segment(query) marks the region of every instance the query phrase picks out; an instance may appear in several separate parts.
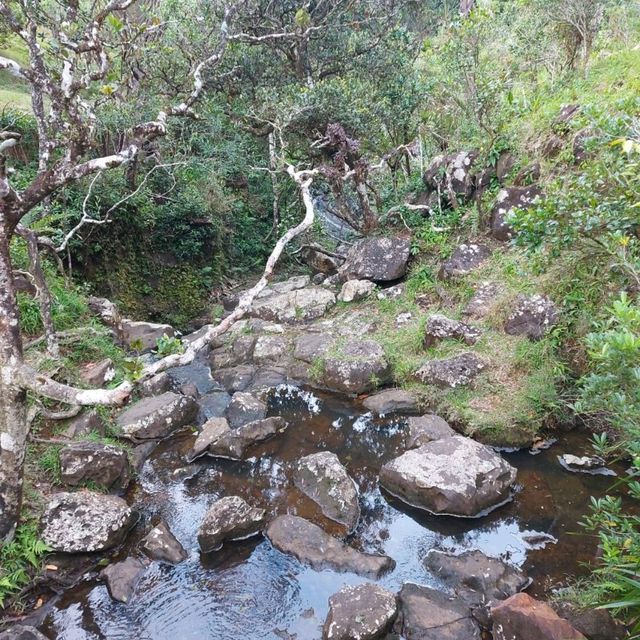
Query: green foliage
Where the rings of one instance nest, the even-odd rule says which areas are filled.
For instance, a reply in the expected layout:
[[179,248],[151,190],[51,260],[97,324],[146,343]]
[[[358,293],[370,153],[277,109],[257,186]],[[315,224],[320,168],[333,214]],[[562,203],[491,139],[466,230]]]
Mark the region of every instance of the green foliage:
[[178,337],[170,337],[165,334],[163,336],[157,339],[157,346],[155,352],[158,356],[163,357],[174,354],[181,354],[184,350],[184,346]]
[[59,484],[61,479],[61,471],[60,454],[61,446],[57,445],[49,445],[41,451],[40,450],[37,461],[38,467],[46,474],[48,482],[52,484]]

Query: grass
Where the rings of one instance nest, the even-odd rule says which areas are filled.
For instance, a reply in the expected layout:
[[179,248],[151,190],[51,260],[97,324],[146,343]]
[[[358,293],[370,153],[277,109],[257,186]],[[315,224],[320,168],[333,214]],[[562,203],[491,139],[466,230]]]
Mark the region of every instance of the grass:
[[[8,107],[16,109],[20,111],[31,112],[31,98],[28,84],[24,81],[14,76],[5,70],[0,70],[0,111]],[[0,49],[0,55],[12,59],[22,66],[29,65],[29,59],[26,47],[21,41],[16,38],[9,38],[4,49]]]

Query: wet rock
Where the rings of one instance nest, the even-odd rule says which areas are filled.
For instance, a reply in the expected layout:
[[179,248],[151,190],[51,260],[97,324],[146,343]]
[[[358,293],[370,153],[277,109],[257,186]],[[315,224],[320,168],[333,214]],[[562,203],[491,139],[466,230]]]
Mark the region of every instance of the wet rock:
[[405,275],[410,254],[411,243],[410,238],[400,237],[369,237],[360,240],[353,245],[347,255],[345,262],[338,272],[343,281],[352,280],[368,280],[376,282],[384,282],[397,280]]
[[490,215],[490,219],[491,235],[498,240],[507,241],[514,237],[515,233],[508,220],[510,213],[516,209],[525,209],[531,206],[537,198],[542,197],[542,190],[535,185],[521,187],[513,186],[502,189],[498,194]]
[[169,324],[162,324],[124,319],[120,323],[122,339],[129,348],[136,348],[143,351],[155,349],[157,345],[157,340],[164,336],[171,337],[175,337],[175,330]]
[[364,400],[363,404],[368,410],[377,415],[384,415],[392,413],[408,413],[417,411],[418,405],[418,398],[414,393],[400,389],[388,389],[372,395],[368,397]]
[[474,294],[462,312],[464,315],[472,318],[479,319],[486,317],[490,312],[502,290],[501,286],[497,283],[491,282],[483,282],[477,288]]
[[225,541],[241,540],[259,534],[265,523],[265,510],[252,507],[239,496],[229,496],[220,499],[210,507],[198,532],[198,542],[201,549],[205,554],[219,549]]
[[609,611],[602,609],[578,609],[566,602],[559,602],[552,605],[558,615],[569,622],[574,628],[586,636],[590,640],[622,640],[628,637],[626,630],[622,624],[616,622],[612,617]]
[[468,605],[456,598],[452,598],[441,592],[425,587],[410,583],[405,583],[399,594],[399,615],[396,627],[405,640],[481,640],[480,629],[471,617]]
[[116,421],[124,436],[135,440],[154,439],[164,438],[183,426],[194,420],[197,414],[197,404],[194,399],[171,392],[167,392],[162,395],[143,399],[137,402],[120,414]]
[[56,493],[50,498],[42,519],[42,539],[54,551],[70,553],[87,553],[109,549],[119,544],[136,521],[137,516],[122,498],[86,491],[72,493]]
[[201,421],[205,421],[211,418],[224,416],[227,408],[231,401],[231,396],[225,391],[214,391],[198,399],[199,417]]
[[128,454],[122,449],[113,445],[107,445],[91,442],[78,442],[64,446],[60,451],[60,468],[61,480],[65,485],[76,486],[91,482],[108,489],[115,487],[123,489],[127,486],[130,476]]
[[79,437],[86,436],[93,432],[103,436],[105,429],[105,424],[103,419],[96,410],[91,409],[82,413],[69,421],[63,434],[66,439],[74,439]]
[[311,286],[291,292],[273,295],[255,300],[248,315],[266,320],[289,323],[306,321],[322,317],[336,302],[335,294],[324,287]]
[[231,428],[236,428],[253,421],[265,419],[267,408],[266,404],[252,394],[245,392],[238,392],[233,395],[230,403],[226,411],[226,417]]
[[386,572],[394,568],[395,563],[390,557],[362,553],[348,546],[340,540],[329,535],[316,525],[300,517],[286,514],[277,517],[267,526],[266,535],[277,550],[295,556],[302,564],[307,564],[319,571],[328,568],[341,572],[351,572],[373,578],[377,578]]
[[323,640],[373,640],[384,637],[391,627],[397,614],[397,602],[396,595],[371,582],[354,586],[346,586],[329,598],[329,611],[323,627]]
[[417,449],[410,450],[382,466],[379,483],[390,493],[412,506],[425,509],[433,513],[470,517],[476,517],[499,506],[509,499],[511,487],[516,478],[516,470],[490,448],[460,435],[429,442]]
[[607,469],[605,460],[598,456],[576,456],[572,454],[563,454],[558,456],[558,460],[563,468],[572,472],[593,474],[594,475],[610,475],[615,476],[616,474],[613,470]]
[[423,181],[430,192],[437,192],[443,197],[447,197],[451,206],[457,206],[457,198],[466,199],[471,197],[475,190],[475,177],[473,171],[474,164],[478,156],[476,151],[464,151],[459,153],[443,156],[436,156],[431,162],[423,176]]
[[369,340],[350,340],[342,348],[340,354],[327,357],[324,363],[324,373],[322,379],[324,386],[330,389],[347,393],[364,393],[387,381],[390,374],[389,366],[381,346],[376,342]]
[[144,563],[136,558],[130,557],[123,561],[110,565],[101,571],[100,576],[105,580],[110,596],[115,600],[125,603],[129,602],[135,590],[136,586],[146,569]]
[[331,336],[325,333],[307,333],[302,335],[296,340],[294,352],[294,357],[307,363],[311,363],[317,359],[323,357],[328,351],[334,340]]
[[116,374],[113,362],[110,358],[107,358],[98,362],[85,364],[80,370],[79,375],[83,383],[90,387],[102,387],[107,383],[113,380]]
[[436,575],[448,586],[456,590],[469,603],[485,603],[492,600],[503,600],[527,588],[531,582],[520,570],[498,559],[489,557],[478,550],[466,552],[458,555],[432,549],[427,555],[424,561],[425,567]]
[[158,374],[149,379],[144,381],[138,385],[138,389],[142,397],[156,396],[165,393],[171,389],[171,379],[166,371]]
[[157,446],[157,441],[148,441],[134,447],[131,456],[132,465],[136,472],[140,472],[146,461]]
[[187,558],[188,554],[184,548],[172,533],[165,522],[161,521],[143,538],[140,545],[141,549],[149,558],[153,560],[166,562],[172,564],[178,564]]
[[495,640],[512,640],[516,638],[520,640],[586,640],[584,635],[572,627],[570,623],[558,616],[548,604],[538,601],[524,593],[519,593],[492,607],[491,611],[493,620],[493,636]]
[[416,372],[416,377],[425,384],[432,384],[441,387],[446,387],[455,388],[469,383],[486,368],[486,364],[480,357],[473,353],[469,352],[443,360],[433,360],[428,362]]
[[249,365],[242,365],[234,367],[228,368],[213,371],[212,375],[215,380],[224,387],[227,392],[232,393],[243,391],[247,389],[253,380],[256,370],[255,366]]
[[209,418],[203,426],[187,458],[191,461],[205,453],[211,444],[218,440],[230,430],[229,424],[226,418],[220,417]]
[[320,452],[303,457],[299,460],[294,481],[295,486],[320,506],[322,513],[328,518],[345,526],[348,531],[352,531],[358,523],[360,512],[357,487],[336,455],[330,452]]
[[425,347],[430,347],[445,339],[454,339],[463,341],[468,345],[472,345],[476,343],[481,334],[480,330],[465,323],[447,318],[445,315],[435,314],[428,319],[425,334]]
[[347,303],[361,300],[366,298],[374,292],[376,285],[369,280],[349,280],[343,284],[340,294],[338,296],[338,300]]
[[234,459],[244,459],[248,449],[253,446],[269,439],[286,429],[288,423],[281,417],[271,417],[265,419],[253,421],[224,433],[217,439],[209,445],[207,452],[213,456]]
[[456,433],[444,419],[434,414],[427,414],[419,417],[410,417],[407,421],[407,429],[406,448],[411,449],[420,447],[430,442],[447,438],[457,435]]
[[454,252],[451,258],[445,261],[442,265],[439,272],[438,277],[443,280],[451,279],[463,276],[480,267],[491,254],[490,249],[484,245],[474,244],[461,244]]
[[556,324],[558,319],[558,313],[555,304],[548,298],[538,294],[529,296],[518,295],[514,309],[508,318],[505,325],[505,332],[510,335],[520,335],[525,336],[532,340],[537,340],[542,338],[548,330]]
[[196,387],[198,395],[204,395],[212,391],[217,386],[211,375],[211,369],[203,362],[194,362],[189,365],[173,368],[167,372],[174,386],[181,389],[186,384],[191,384]]
[[253,391],[258,391],[273,388],[283,384],[286,384],[288,380],[288,371],[286,368],[274,366],[266,366],[258,369],[249,388]]
[[290,347],[288,339],[281,336],[264,335],[257,338],[253,354],[253,359],[256,364],[262,364],[270,362],[278,362],[283,360],[286,356]]
[[22,625],[12,625],[10,628],[0,633],[0,640],[49,640],[34,627]]

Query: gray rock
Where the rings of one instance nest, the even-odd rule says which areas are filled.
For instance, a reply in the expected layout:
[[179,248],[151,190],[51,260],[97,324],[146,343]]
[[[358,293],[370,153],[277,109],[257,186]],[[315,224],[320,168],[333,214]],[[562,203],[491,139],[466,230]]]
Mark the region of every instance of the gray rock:
[[479,628],[471,617],[469,607],[458,599],[452,598],[441,592],[425,587],[405,582],[399,594],[399,612],[397,628],[405,640],[480,640],[481,636]]
[[253,379],[249,388],[253,391],[257,391],[276,387],[282,384],[286,384],[288,377],[288,370],[284,368],[275,366],[266,366],[258,369]]
[[193,460],[207,452],[210,445],[231,430],[229,424],[226,418],[220,417],[216,417],[208,419],[203,426],[188,456],[188,460]]
[[212,456],[233,459],[244,459],[249,448],[273,437],[286,429],[288,423],[281,417],[271,417],[265,419],[253,421],[225,432],[208,446],[207,453]]
[[156,396],[165,393],[171,389],[171,379],[166,371],[158,374],[149,379],[144,381],[138,385],[138,389],[141,396],[144,397]]
[[344,587],[329,598],[329,611],[323,627],[323,640],[374,640],[384,637],[391,627],[397,615],[397,602],[396,595],[377,585],[370,583],[364,583],[356,586],[350,585]]
[[410,417],[407,421],[407,429],[406,448],[411,449],[420,447],[432,441],[439,440],[457,435],[456,433],[444,419],[434,414],[427,414],[419,417]]
[[91,409],[87,411],[84,411],[79,415],[69,421],[64,432],[64,437],[68,439],[74,439],[79,437],[86,436],[93,432],[103,436],[105,432],[105,424],[103,419],[96,410]]
[[303,253],[302,257],[304,261],[315,273],[326,274],[330,274],[335,272],[344,260],[327,254],[316,249],[308,247]]
[[148,350],[155,349],[157,344],[157,340],[164,336],[175,337],[175,330],[169,324],[161,324],[123,319],[120,324],[122,338],[124,342],[128,347],[141,346],[141,350]]
[[463,310],[463,315],[473,318],[478,319],[484,318],[490,313],[493,306],[502,291],[501,287],[498,283],[490,282],[482,282],[476,289],[474,294]]
[[616,472],[606,467],[606,463],[604,459],[598,456],[578,456],[571,454],[558,455],[558,460],[563,468],[571,472],[584,473],[595,475],[604,475],[617,476]]
[[167,392],[162,395],[143,399],[134,404],[119,415],[116,422],[125,437],[135,440],[158,439],[166,437],[181,427],[193,421],[196,417],[198,409],[197,404],[193,398],[180,395],[171,392]]
[[578,631],[585,635],[590,640],[624,640],[628,635],[623,624],[616,622],[612,617],[609,611],[602,609],[579,609],[566,602],[552,602],[551,605],[559,616],[567,621]]
[[213,371],[212,375],[215,380],[224,387],[227,392],[232,393],[246,390],[250,385],[255,375],[256,369],[253,365],[241,365],[235,367],[227,368]]
[[129,462],[127,453],[122,449],[113,445],[107,445],[91,442],[78,442],[64,446],[60,451],[60,466],[61,480],[65,485],[76,486],[91,482],[109,489],[115,487],[122,489],[126,488],[130,478]]
[[198,540],[201,550],[206,553],[219,549],[225,541],[241,540],[259,534],[265,523],[265,510],[252,507],[239,496],[228,496],[217,501],[210,507],[198,532]]
[[476,343],[481,334],[480,330],[465,323],[447,318],[445,315],[435,314],[428,319],[425,334],[425,347],[430,347],[446,339],[454,339],[462,341],[468,345],[472,345]]
[[521,187],[513,186],[502,189],[498,194],[490,216],[491,235],[498,240],[506,241],[514,237],[515,233],[509,222],[508,218],[512,211],[516,209],[525,209],[530,207],[538,197],[542,197],[542,190],[535,185]]
[[486,368],[486,364],[480,357],[473,353],[468,352],[443,360],[433,360],[428,362],[416,372],[416,377],[425,384],[431,384],[440,387],[446,387],[455,388],[469,383]]
[[257,338],[253,354],[253,359],[256,364],[274,363],[279,362],[285,359],[290,348],[289,340],[283,336],[273,335],[263,335]]
[[346,303],[363,300],[369,296],[374,292],[376,285],[369,280],[349,280],[344,283],[338,296],[338,300]]
[[90,387],[102,387],[107,383],[114,379],[116,373],[113,362],[109,357],[98,362],[83,365],[80,370],[79,374],[81,381]]
[[466,275],[481,266],[491,254],[490,249],[485,245],[473,244],[463,244],[456,248],[451,258],[445,261],[442,265],[439,272],[438,277],[443,280],[447,280],[460,277]]
[[368,410],[377,415],[384,415],[392,413],[408,413],[417,411],[418,407],[418,398],[414,393],[400,389],[388,389],[372,395],[366,398],[362,403]]
[[172,564],[177,564],[185,560],[188,555],[184,548],[172,533],[165,522],[161,521],[154,527],[150,531],[141,541],[140,548],[147,556],[153,560],[165,562]]
[[312,363],[313,361],[326,355],[334,341],[333,337],[325,333],[307,333],[302,335],[296,340],[294,352],[294,357],[308,363]]
[[478,156],[477,151],[463,151],[458,153],[442,156],[436,156],[431,162],[423,176],[423,181],[429,193],[437,192],[443,198],[447,197],[450,206],[456,206],[458,198],[465,200],[470,198],[475,190],[474,164]]
[[230,403],[226,411],[226,416],[232,429],[257,420],[261,420],[265,418],[267,410],[266,404],[250,393],[244,392],[238,392],[233,395]]
[[322,513],[328,518],[345,526],[349,532],[356,528],[360,515],[357,487],[336,455],[331,452],[320,452],[303,457],[299,460],[294,481],[295,486],[320,506]]
[[135,590],[136,586],[146,569],[145,563],[136,558],[130,557],[123,561],[110,565],[101,571],[100,576],[105,580],[109,593],[113,599],[125,603],[129,602]]
[[434,441],[417,448],[410,450],[382,466],[379,483],[390,493],[412,506],[424,509],[436,514],[445,514],[466,517],[477,517],[499,506],[510,499],[511,487],[516,478],[516,470],[490,448],[465,437],[458,435]]
[[364,393],[387,381],[390,375],[390,369],[382,348],[378,343],[370,340],[350,340],[343,346],[339,355],[328,356],[325,360],[322,381],[326,388],[347,393]]
[[137,519],[137,515],[122,498],[88,491],[74,493],[56,493],[50,498],[42,519],[42,540],[54,551],[69,553],[87,553],[105,550],[120,544]]
[[548,330],[556,324],[558,319],[558,313],[555,304],[548,298],[538,294],[529,296],[519,295],[514,309],[507,319],[505,326],[505,332],[510,335],[520,335],[525,336],[532,340],[540,340]]
[[346,261],[339,270],[340,277],[343,281],[356,279],[361,280],[370,280],[376,282],[394,281],[405,275],[410,254],[411,244],[410,237],[369,237],[360,240],[353,245],[347,254]]
[[205,395],[215,389],[216,385],[211,375],[210,369],[204,362],[194,362],[188,365],[174,368],[168,370],[168,374],[173,384],[176,388],[180,388],[187,384],[194,384],[199,395]]
[[88,305],[91,312],[100,317],[103,323],[118,330],[121,320],[120,314],[115,304],[105,298],[96,297],[90,296],[88,299]]
[[395,562],[390,557],[362,553],[348,546],[340,540],[331,536],[314,524],[300,517],[286,514],[276,517],[267,527],[266,534],[272,544],[277,550],[295,556],[301,563],[310,565],[314,569],[320,571],[328,567],[339,572],[352,572],[360,575],[376,578],[395,567]]
[[12,625],[10,628],[0,633],[0,640],[49,640],[34,627],[22,625]]
[[235,361],[242,363],[247,363],[251,362],[257,339],[257,336],[248,334],[249,335],[242,335],[235,339],[232,345],[231,350]]
[[218,417],[223,417],[227,408],[231,401],[231,396],[225,391],[214,391],[198,399],[199,415],[200,421],[205,421],[211,418]]
[[518,569],[496,558],[489,557],[478,550],[470,551],[457,555],[436,550],[431,550],[427,555],[424,561],[425,567],[436,575],[448,586],[454,589],[468,604],[484,604],[490,601],[505,599],[525,589],[531,584],[531,580]]
[[248,313],[253,317],[271,321],[291,323],[305,321],[320,318],[336,303],[336,298],[333,292],[324,287],[310,286],[287,293],[277,294],[255,300]]

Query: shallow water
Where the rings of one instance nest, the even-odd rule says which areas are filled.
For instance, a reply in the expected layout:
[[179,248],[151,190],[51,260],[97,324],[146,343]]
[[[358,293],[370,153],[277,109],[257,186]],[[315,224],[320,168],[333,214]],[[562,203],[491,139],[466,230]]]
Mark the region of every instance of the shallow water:
[[[535,581],[530,593],[540,593],[585,570],[580,565],[595,555],[595,540],[579,534],[578,520],[586,512],[590,495],[601,495],[613,483],[611,478],[566,472],[557,461],[558,453],[583,453],[585,435],[569,434],[553,447],[534,456],[525,451],[504,455],[518,470],[519,487],[512,502],[477,520],[435,516],[409,507],[379,490],[376,480],[380,466],[400,452],[404,426],[402,419],[373,419],[359,405],[339,397],[285,387],[274,392],[270,400],[270,415],[283,415],[290,424],[285,433],[255,449],[254,457],[245,463],[205,458],[188,465],[183,459],[194,439],[186,435],[161,444],[146,463],[130,496],[141,509],[142,520],[119,555],[125,557],[158,517],[162,517],[190,554],[186,561],[176,566],[152,563],[137,587],[130,604],[112,602],[103,583],[91,578],[65,593],[50,610],[41,628],[47,638],[63,640],[107,639],[170,640],[210,639],[223,640],[294,639],[309,640],[320,638],[329,596],[343,586],[367,581],[354,574],[312,570],[276,550],[262,537],[225,545],[221,551],[201,556],[195,535],[209,505],[221,496],[237,494],[275,514],[289,512],[307,517],[331,530],[333,524],[323,519],[314,504],[290,485],[288,469],[301,456],[323,450],[335,451],[360,488],[362,518],[348,542],[361,550],[387,554],[396,560],[397,567],[378,582],[396,592],[407,581],[439,587],[421,563],[430,548],[458,551],[476,548],[522,567]],[[544,543],[544,536],[557,537],[557,543]]]

